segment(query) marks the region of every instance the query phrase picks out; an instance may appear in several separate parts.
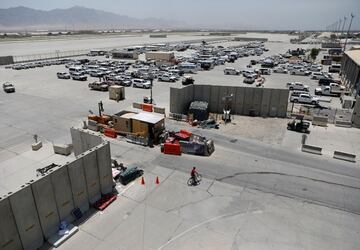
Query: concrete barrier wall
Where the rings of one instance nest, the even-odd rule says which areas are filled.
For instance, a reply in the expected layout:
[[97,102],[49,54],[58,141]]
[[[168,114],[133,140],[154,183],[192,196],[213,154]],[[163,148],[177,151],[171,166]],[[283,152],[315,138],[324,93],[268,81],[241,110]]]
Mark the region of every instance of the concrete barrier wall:
[[209,111],[215,113],[223,113],[223,97],[233,94],[232,111],[233,114],[244,115],[251,115],[267,117],[286,117],[287,113],[289,91],[286,89],[273,89],[265,88],[243,87],[222,86],[210,85],[192,85],[182,88],[170,88],[170,113],[177,113],[186,114],[189,106],[192,101],[207,101],[209,104]]
[[43,244],[43,236],[41,228],[37,210],[32,192],[30,185],[27,185],[19,190],[13,194],[9,196],[10,203],[15,220],[18,232],[24,249],[36,249],[40,248]]
[[48,239],[52,235],[57,232],[59,224],[59,214],[58,214],[56,202],[50,175],[47,175],[33,183],[31,186],[39,217],[42,230],[45,238]]
[[97,161],[101,191],[102,194],[107,194],[111,192],[113,183],[112,176],[111,161],[110,150],[110,146],[109,142],[104,142],[99,146],[95,147],[96,151]]
[[74,203],[72,195],[71,185],[68,172],[68,168],[60,167],[50,175],[55,198],[59,215],[59,219],[67,221],[69,223],[75,220],[74,219],[70,212],[74,209]]
[[164,114],[165,114],[165,108],[158,107],[154,106],[153,110],[155,113]]
[[[38,249],[43,245],[44,239],[46,240],[57,233],[60,221],[65,220],[70,223],[75,220],[72,212],[75,208],[79,208],[84,213],[88,211],[91,204],[95,202],[101,198],[101,194],[106,194],[112,192],[113,185],[109,142],[103,142],[97,146],[81,154],[74,160],[63,165],[52,169],[48,173],[28,182],[15,191],[10,193],[9,196],[0,198],[0,249]],[[99,141],[91,134],[89,136],[93,143]],[[81,137],[81,132],[77,132],[73,135]],[[83,133],[82,136],[86,137],[87,133]],[[82,138],[86,140],[90,138]]]
[[72,162],[67,165],[69,175],[74,203],[74,206],[80,209],[83,213],[87,211],[89,208],[89,200],[87,192],[87,187],[85,177],[85,172],[83,166],[83,159],[81,158],[77,158],[76,160]]
[[76,156],[102,143],[102,138],[98,136],[94,133],[80,129],[71,127],[70,130],[73,145],[74,151],[75,156]]
[[315,154],[321,155],[322,153],[322,148],[320,147],[314,146],[303,144],[301,150],[304,152]]
[[101,191],[100,186],[99,173],[97,163],[97,159],[96,152],[91,149],[86,153],[83,154],[87,156],[83,158],[83,164],[85,172],[86,186],[87,186],[88,198],[91,205],[101,198]]
[[0,202],[0,214],[1,218],[0,229],[0,245],[1,249],[7,250],[8,249],[22,249],[22,247],[19,234],[17,230],[17,228],[12,209],[11,208],[9,199],[1,199]]
[[328,117],[318,116],[313,116],[312,123],[312,125],[321,126],[327,127],[328,121]]
[[13,56],[1,56],[0,59],[0,65],[6,65],[13,64],[14,62]]
[[354,162],[355,164],[356,160],[356,155],[343,152],[339,151],[334,151],[333,158],[343,160],[345,161]]

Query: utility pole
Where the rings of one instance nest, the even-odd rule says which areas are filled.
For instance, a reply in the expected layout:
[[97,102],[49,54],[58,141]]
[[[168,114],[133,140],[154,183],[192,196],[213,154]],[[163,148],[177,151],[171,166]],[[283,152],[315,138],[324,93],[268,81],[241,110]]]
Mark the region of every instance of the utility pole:
[[150,80],[151,85],[150,88],[150,104],[153,104],[153,90],[152,92],[153,86],[153,77],[151,77]]
[[349,35],[352,23],[352,21],[354,17],[354,16],[351,12],[351,18],[348,30],[345,41],[344,46],[343,52],[344,50],[345,52],[346,48],[347,42]]

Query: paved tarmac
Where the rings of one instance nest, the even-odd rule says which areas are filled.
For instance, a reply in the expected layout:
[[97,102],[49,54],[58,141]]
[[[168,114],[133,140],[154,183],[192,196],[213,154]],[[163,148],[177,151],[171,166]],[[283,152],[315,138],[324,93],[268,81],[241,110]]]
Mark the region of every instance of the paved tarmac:
[[[245,186],[232,185],[211,179],[204,179],[199,186],[193,187],[187,186],[186,181],[190,175],[184,172],[164,168],[157,166],[149,166],[146,171],[145,177],[145,185],[141,185],[139,179],[125,188],[118,186],[119,194],[118,199],[103,212],[92,214],[86,222],[80,225],[80,231],[58,249],[211,249],[282,249],[286,250],[299,249],[338,249],[349,250],[356,249],[359,243],[360,216],[299,200],[273,194],[250,189]],[[155,184],[155,177],[160,177],[160,185]]]
[[[80,226],[80,232],[63,245],[61,249],[356,249],[359,244],[360,184],[360,168],[358,163],[349,163],[333,159],[327,155],[319,156],[306,154],[299,151],[300,141],[297,134],[276,130],[276,139],[284,135],[284,146],[247,139],[242,134],[230,133],[226,134],[213,130],[201,130],[194,128],[195,132],[214,139],[216,150],[211,157],[184,155],[180,157],[161,154],[159,146],[152,149],[126,143],[123,139],[111,140],[112,156],[125,163],[136,163],[144,168],[147,185],[141,186],[137,180],[127,188],[117,186],[120,193],[118,200],[102,213],[93,214],[89,220]],[[12,81],[16,87],[16,94],[0,93],[0,162],[1,192],[6,192],[15,186],[20,186],[24,178],[31,178],[35,167],[64,160],[51,155],[51,143],[70,143],[69,127],[79,126],[91,110],[96,114],[98,101],[102,100],[107,113],[112,114],[131,107],[132,102],[142,100],[143,96],[149,95],[149,90],[126,88],[126,100],[117,103],[108,99],[108,93],[88,90],[87,83],[98,79],[93,78],[86,82],[56,79],[56,72],[64,70],[64,66],[53,66],[19,71],[0,69],[2,81]],[[208,72],[199,72],[195,77],[199,84],[243,84],[230,76],[224,76],[220,67]],[[169,109],[169,86],[180,86],[181,83],[155,83],[154,94],[157,105]],[[203,184],[194,188],[186,185],[191,166],[197,166],[204,177]],[[30,150],[33,134],[38,134],[40,139],[47,143],[42,152],[35,153]],[[284,86],[290,75],[271,75],[266,83],[270,86]],[[290,46],[287,42],[267,44],[270,54],[281,53]],[[342,144],[357,150],[358,133],[351,133],[351,140],[344,136]],[[184,127],[180,122],[167,121],[168,129]],[[325,139],[321,131],[322,143],[336,144],[337,137],[333,141]],[[237,67],[244,67],[251,57],[238,62]],[[161,184],[157,187],[154,182],[156,176],[160,176]],[[343,133],[332,128],[331,134]],[[272,123],[272,119],[265,119],[264,123]],[[310,135],[316,140],[317,132]],[[281,124],[286,124],[287,120],[283,119]]]

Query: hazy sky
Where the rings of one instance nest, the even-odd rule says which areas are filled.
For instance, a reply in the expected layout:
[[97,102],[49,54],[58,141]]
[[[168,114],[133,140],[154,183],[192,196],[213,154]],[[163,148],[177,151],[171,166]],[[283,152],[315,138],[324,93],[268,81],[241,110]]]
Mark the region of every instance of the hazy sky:
[[189,24],[200,25],[213,25],[217,27],[225,27],[236,26],[240,28],[279,29],[322,29],[329,25],[334,23],[345,16],[347,16],[348,20],[345,27],[348,27],[351,11],[355,16],[352,27],[352,29],[360,30],[360,0],[246,0],[248,1],[240,0],[63,0],[59,1],[53,0],[0,0],[0,8],[16,7],[20,5],[37,9],[48,10],[56,8],[67,8],[76,5],[103,10],[139,18],[154,17],[183,21]]

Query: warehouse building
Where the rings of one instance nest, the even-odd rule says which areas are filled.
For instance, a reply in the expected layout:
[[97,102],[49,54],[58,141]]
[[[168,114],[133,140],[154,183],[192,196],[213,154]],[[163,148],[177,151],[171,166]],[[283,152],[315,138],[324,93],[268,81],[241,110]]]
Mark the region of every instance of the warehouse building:
[[174,60],[175,58],[174,52],[161,51],[157,51],[155,52],[146,52],[145,55],[146,60],[150,60],[163,61],[170,62]]
[[137,60],[139,55],[139,53],[135,51],[118,50],[114,50],[116,51],[112,51],[112,58],[115,59],[132,59]]
[[359,95],[360,93],[360,49],[357,45],[356,47],[354,47],[350,50],[345,52],[342,61],[341,72],[341,76],[342,80],[345,84],[347,86],[355,92],[352,93]]

